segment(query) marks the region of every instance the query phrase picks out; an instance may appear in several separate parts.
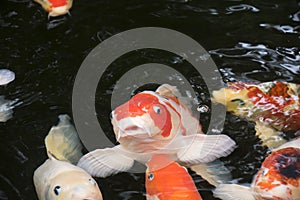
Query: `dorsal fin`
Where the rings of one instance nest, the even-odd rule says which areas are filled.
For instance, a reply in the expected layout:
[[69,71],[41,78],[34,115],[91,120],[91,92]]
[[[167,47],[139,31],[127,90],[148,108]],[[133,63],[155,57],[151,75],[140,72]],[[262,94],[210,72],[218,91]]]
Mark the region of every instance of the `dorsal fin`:
[[63,161],[67,161],[73,164],[76,164],[83,154],[82,153],[82,149],[83,147],[81,143],[78,135],[74,127],[70,122],[70,117],[67,115],[59,115],[59,122],[57,126],[53,126],[49,132],[45,139],[45,143],[47,151],[47,153],[50,159],[55,159]]
[[190,98],[188,97],[184,97],[177,88],[176,86],[172,86],[168,84],[162,84],[160,87],[159,86],[155,92],[162,96],[173,99],[174,101],[174,98],[178,99],[179,103],[180,102],[188,108],[191,109],[192,107],[192,103]]
[[179,91],[176,86],[172,86],[168,84],[162,84],[161,86],[157,88],[156,92],[161,95],[167,97],[172,97],[181,98],[182,96],[180,92]]

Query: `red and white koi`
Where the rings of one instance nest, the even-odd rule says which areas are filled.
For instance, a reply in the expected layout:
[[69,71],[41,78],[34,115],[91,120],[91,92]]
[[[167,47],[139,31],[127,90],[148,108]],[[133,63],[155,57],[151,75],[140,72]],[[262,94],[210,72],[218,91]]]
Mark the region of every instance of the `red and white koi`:
[[67,14],[71,8],[73,3],[73,0],[33,0],[39,4],[50,14],[48,15],[54,17]]
[[226,200],[295,200],[300,200],[300,137],[283,145],[278,148],[273,150],[271,154],[264,160],[260,169],[254,178],[252,183],[250,187],[243,186],[234,184],[220,184],[214,192],[214,195],[219,198]]
[[232,152],[235,147],[235,142],[226,135],[211,135],[203,134],[199,121],[192,115],[190,111],[180,100],[182,98],[177,88],[163,83],[155,92],[151,91],[144,91],[132,97],[129,101],[118,107],[112,112],[112,122],[116,138],[120,144],[113,148],[99,149],[87,154],[80,159],[78,165],[93,175],[103,177],[122,171],[127,171],[132,167],[134,160],[145,163],[155,154],[168,154],[173,156],[181,162],[188,164],[196,164],[209,162],[223,156],[226,156]]

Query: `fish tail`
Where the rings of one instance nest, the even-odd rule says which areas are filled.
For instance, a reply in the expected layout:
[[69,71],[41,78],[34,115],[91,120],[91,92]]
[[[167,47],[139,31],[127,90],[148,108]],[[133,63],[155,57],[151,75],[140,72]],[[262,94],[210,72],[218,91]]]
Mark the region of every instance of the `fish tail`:
[[219,185],[219,184],[230,183],[231,180],[232,182],[232,178],[230,170],[225,166],[223,162],[217,159],[212,162],[207,163],[203,163],[191,166],[190,169],[194,171],[195,173],[199,175],[209,183],[215,187]]
[[57,126],[53,126],[49,132],[45,139],[46,148],[48,153],[49,158],[54,158],[58,160],[65,161],[67,161],[73,164],[76,164],[81,157],[83,156],[82,152],[83,146],[80,141],[79,137],[74,127],[71,123],[70,121],[70,117],[67,115],[59,115],[59,122]]
[[255,196],[253,190],[249,187],[239,185],[235,184],[220,184],[213,192],[215,197],[225,200],[255,200]]

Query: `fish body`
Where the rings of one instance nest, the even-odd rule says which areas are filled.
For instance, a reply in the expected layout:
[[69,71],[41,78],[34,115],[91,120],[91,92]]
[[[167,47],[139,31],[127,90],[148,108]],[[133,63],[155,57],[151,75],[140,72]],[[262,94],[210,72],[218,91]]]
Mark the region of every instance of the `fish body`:
[[150,161],[147,162],[146,181],[146,186],[147,200],[182,200],[186,199],[193,200],[202,200],[202,199],[193,181],[186,168],[182,167],[176,162],[171,159],[166,155],[159,154],[153,156]]
[[53,126],[45,139],[46,148],[49,159],[48,159],[39,167],[35,170],[33,178],[37,195],[40,200],[62,200],[66,199],[79,200],[102,200],[102,194],[95,180],[84,170],[72,164],[77,162],[82,154],[81,152],[82,146],[80,142],[76,131],[70,122],[70,117],[67,115],[59,115],[59,123],[57,126]]
[[0,69],[0,85],[6,85],[11,82],[15,79],[15,73],[7,69]]
[[73,0],[33,0],[39,4],[50,14],[48,15],[54,17],[67,14],[71,8],[73,3]]
[[278,143],[267,145],[271,148],[275,148],[286,142],[281,136],[275,132],[278,131],[293,131],[295,132],[300,130],[300,84],[273,81],[275,82],[268,82],[257,84],[252,84],[240,82],[232,83],[228,83],[228,87],[213,92],[213,100],[226,106],[227,111],[231,112],[237,116],[244,117],[251,121],[255,121],[257,125],[256,129],[257,133],[265,143],[269,142],[266,140],[273,139],[279,141]]
[[210,162],[220,157],[225,156],[232,152],[235,147],[235,142],[226,135],[213,135],[203,134],[199,120],[194,117],[191,112],[180,100],[182,97],[176,87],[167,84],[163,84],[155,91],[144,91],[133,96],[129,101],[118,107],[112,112],[112,123],[115,135],[120,144],[113,148],[99,149],[93,151],[83,156],[79,161],[78,165],[93,175],[104,177],[122,171],[126,171],[132,167],[134,160],[145,163],[155,154],[167,154],[175,157],[178,161],[189,165]]
[[82,152],[82,145],[80,141],[79,137],[73,125],[71,124],[69,115],[64,114],[66,115],[59,115],[59,121],[58,125],[52,127],[49,132],[45,139],[45,143],[48,154],[50,151],[51,155],[55,155],[56,159],[61,161],[65,161],[69,162],[73,164],[76,164],[83,155]]
[[241,186],[233,184],[222,184],[218,186],[214,193],[216,197],[226,200],[247,200],[258,199],[267,200],[271,199],[276,200],[300,200],[300,138],[298,138],[281,146],[278,148],[273,150],[271,154],[264,160],[261,167],[255,176],[252,183],[250,187]]

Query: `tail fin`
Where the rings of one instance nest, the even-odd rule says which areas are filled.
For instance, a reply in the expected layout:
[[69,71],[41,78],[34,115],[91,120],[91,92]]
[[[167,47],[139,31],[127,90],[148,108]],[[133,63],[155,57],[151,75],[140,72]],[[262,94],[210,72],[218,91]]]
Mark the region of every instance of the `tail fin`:
[[77,133],[74,127],[70,122],[70,117],[67,115],[59,115],[59,122],[57,126],[53,126],[49,132],[45,139],[46,148],[48,153],[49,158],[55,158],[62,161],[67,161],[73,164],[76,164],[81,157],[83,156],[82,151],[83,146],[82,145],[79,138]]
[[215,161],[208,163],[203,163],[191,166],[190,169],[207,181],[207,182],[216,187],[220,184],[228,183],[233,180],[232,179],[232,178],[230,170],[225,167],[223,162],[219,160],[215,160]]
[[252,188],[235,184],[220,184],[213,192],[215,197],[225,200],[255,200],[254,191],[253,193]]

